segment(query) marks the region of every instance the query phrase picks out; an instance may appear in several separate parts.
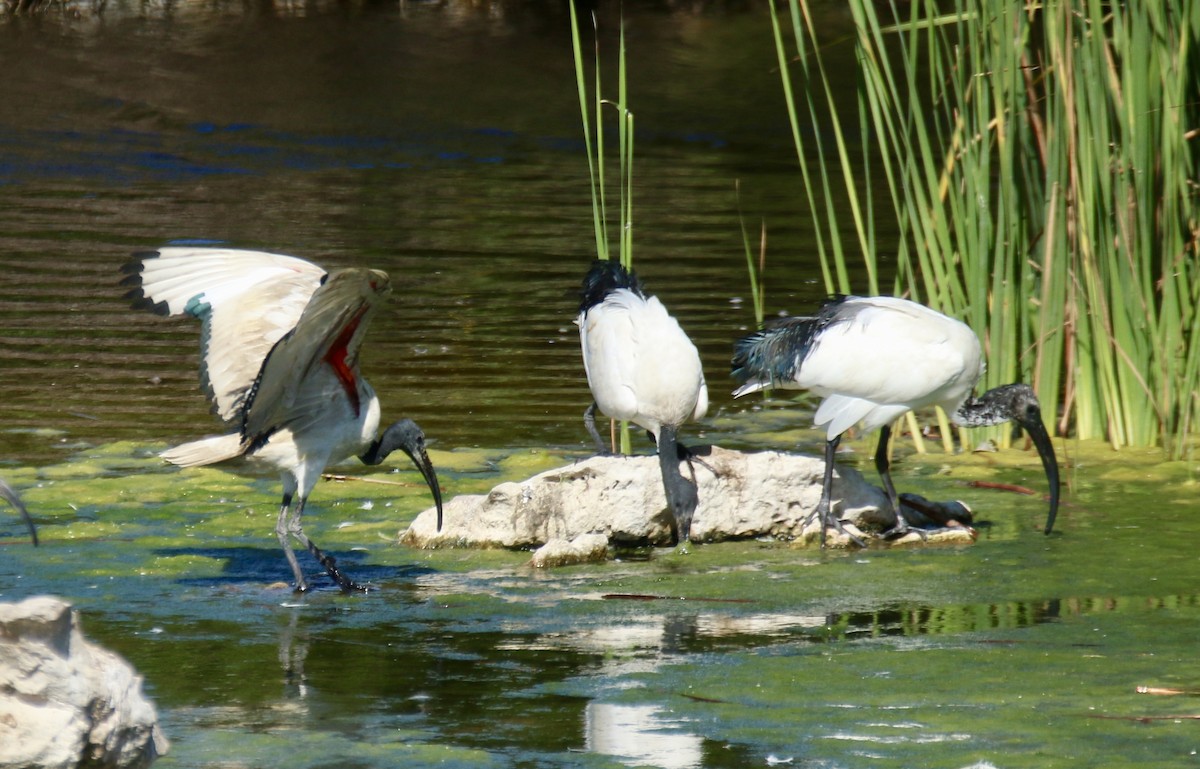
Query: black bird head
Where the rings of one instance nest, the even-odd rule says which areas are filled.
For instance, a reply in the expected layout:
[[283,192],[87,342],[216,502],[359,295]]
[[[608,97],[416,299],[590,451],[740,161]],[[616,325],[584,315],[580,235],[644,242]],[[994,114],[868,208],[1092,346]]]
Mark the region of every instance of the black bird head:
[[403,450],[415,464],[432,492],[437,510],[437,530],[441,530],[443,518],[443,509],[441,493],[433,465],[427,455],[424,433],[412,419],[403,419],[390,425],[359,459],[367,465],[378,465],[391,453],[397,449]]
[[1040,404],[1031,387],[1020,382],[991,389],[978,398],[970,398],[955,413],[952,420],[964,427],[988,426],[1014,420],[1027,432],[1039,454],[1049,483],[1049,512],[1044,532],[1050,535],[1056,517],[1059,500],[1059,472],[1052,442],[1043,422]]
[[644,288],[635,271],[627,271],[616,258],[607,260],[595,260],[585,278],[582,285],[580,311],[582,313],[597,305],[601,304],[610,293],[619,289],[627,289],[644,298],[646,296]]

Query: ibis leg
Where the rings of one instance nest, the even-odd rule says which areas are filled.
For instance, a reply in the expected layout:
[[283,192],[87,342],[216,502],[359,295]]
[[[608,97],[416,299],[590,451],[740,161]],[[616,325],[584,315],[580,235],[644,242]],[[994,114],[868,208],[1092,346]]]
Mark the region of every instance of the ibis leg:
[[28,511],[15,491],[2,479],[0,479],[0,496],[7,500],[11,505],[17,509],[26,524],[31,536],[32,544],[37,547],[39,542],[35,525]]
[[[289,512],[285,525],[285,532],[305,547],[343,591],[356,590],[366,592],[366,588],[357,584],[347,577],[339,570],[333,557],[321,551],[307,536],[302,529],[301,520],[306,500],[302,498]],[[307,587],[290,546],[285,544],[285,551],[297,577],[297,590],[303,592]]]
[[595,444],[600,455],[609,455],[612,453],[609,449],[608,445],[603,441],[596,428],[595,423],[595,414],[598,407],[597,403],[593,401],[591,405],[584,411],[584,424]]
[[308,590],[308,586],[300,566],[291,546],[288,524],[288,515],[293,497],[289,494],[284,494],[275,529],[277,537],[295,577],[295,588],[297,592],[304,592]]
[[659,436],[658,451],[665,496],[673,517],[676,543],[682,553],[687,551],[692,521],[698,504],[698,491],[695,482],[684,477],[681,471],[676,429],[672,426],[662,425]]
[[679,460],[687,462],[694,476],[694,465],[699,464],[715,476],[719,476],[714,468],[706,462],[694,451],[688,446],[682,443],[677,443],[677,453]]
[[306,500],[302,498],[299,504],[294,508],[289,520],[289,531],[312,555],[342,590],[347,592],[355,590],[367,593],[367,588],[354,582],[344,575],[336,566],[336,561],[332,556],[322,552],[308,536],[302,531],[301,518]]
[[875,465],[880,476],[892,507],[896,522],[892,528],[884,532],[882,536],[889,539],[896,538],[903,536],[909,531],[909,526],[901,511],[901,507],[899,498],[890,475],[889,449],[891,433],[891,425],[885,425],[880,428],[879,440],[874,459]]
[[809,525],[815,518],[819,518],[821,525],[821,548],[826,546],[826,529],[831,527],[840,533],[847,535],[856,545],[863,547],[867,546],[861,539],[845,530],[840,521],[832,512],[832,487],[835,453],[840,441],[840,435],[827,441],[825,448],[825,463],[821,498],[816,509],[805,521],[805,526]]

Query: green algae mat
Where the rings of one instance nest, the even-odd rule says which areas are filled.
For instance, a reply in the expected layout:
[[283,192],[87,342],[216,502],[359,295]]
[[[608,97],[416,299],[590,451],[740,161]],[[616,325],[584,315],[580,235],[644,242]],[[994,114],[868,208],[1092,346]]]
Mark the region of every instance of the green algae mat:
[[[975,545],[825,553],[767,540],[701,545],[685,556],[667,550],[622,552],[607,563],[534,571],[525,552],[409,549],[396,544],[396,536],[430,501],[416,471],[335,467],[356,479],[320,483],[305,514],[306,531],[372,592],[348,596],[328,587],[296,596],[273,532],[279,481],[210,469],[180,471],[161,464],[154,445],[116,444],[67,450],[57,465],[0,467],[37,520],[43,545],[34,549],[15,510],[0,506],[0,601],[51,592],[75,602],[88,635],[124,655],[143,674],[173,748],[157,767],[747,767],[1063,767],[1194,766],[1200,749],[1200,663],[1195,652],[1200,616],[1200,509],[1191,463],[1163,463],[1156,452],[1111,453],[1101,447],[1066,445],[1064,504],[1055,535],[1043,536],[1044,499],[1003,489],[1043,485],[1036,459],[1021,452],[958,457],[906,456],[896,469],[897,485],[935,499],[964,499],[983,522]],[[447,496],[481,492],[573,459],[564,453],[526,450],[432,453]],[[868,445],[856,453],[870,474]]]

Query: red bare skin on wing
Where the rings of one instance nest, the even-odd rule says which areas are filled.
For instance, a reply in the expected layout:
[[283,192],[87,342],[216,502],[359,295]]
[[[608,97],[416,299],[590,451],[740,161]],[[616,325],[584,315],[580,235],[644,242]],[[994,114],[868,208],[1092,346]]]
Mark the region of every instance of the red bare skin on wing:
[[343,386],[354,410],[356,417],[360,412],[360,402],[358,391],[356,375],[347,361],[348,355],[348,346],[356,331],[365,313],[365,308],[354,315],[342,330],[332,344],[325,356],[325,360],[329,363]]

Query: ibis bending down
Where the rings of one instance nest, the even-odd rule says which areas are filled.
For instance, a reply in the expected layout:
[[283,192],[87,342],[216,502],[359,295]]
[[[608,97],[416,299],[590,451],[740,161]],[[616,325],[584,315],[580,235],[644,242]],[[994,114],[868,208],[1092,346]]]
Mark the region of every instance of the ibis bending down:
[[822,518],[822,545],[826,527],[843,528],[831,511],[831,488],[834,453],[843,432],[861,421],[865,431],[881,428],[875,462],[896,515],[896,526],[887,535],[901,535],[908,530],[889,471],[888,450],[891,423],[910,410],[932,405],[940,406],[962,427],[991,426],[1014,419],[1030,436],[1039,453],[1049,484],[1050,503],[1045,533],[1051,533],[1057,511],[1059,491],[1058,470],[1052,443],[1043,423],[1040,406],[1031,388],[1024,384],[1004,385],[975,398],[972,393],[985,368],[978,339],[968,326],[920,304],[899,298],[848,296],[829,301],[812,317],[791,318],[737,341],[732,364],[734,377],[744,384],[733,392],[735,397],[768,388],[805,389],[824,397],[815,415],[815,426],[826,429],[825,466],[822,497],[813,515]]
[[699,419],[707,412],[708,396],[698,351],[681,327],[656,296],[648,296],[636,274],[625,269],[615,260],[596,260],[583,281],[582,300],[577,318],[585,372],[594,401],[584,413],[585,424],[602,455],[608,448],[596,430],[593,419],[597,409],[610,418],[631,421],[648,431],[657,444],[665,495],[673,517],[676,542],[682,546],[689,540],[691,524],[698,501],[696,484],[682,475],[679,462],[690,453],[676,442],[679,428],[690,419]]
[[262,252],[224,249],[171,247],[137,254],[123,269],[133,307],[171,316],[186,314],[202,321],[200,379],[214,412],[230,430],[224,434],[186,443],[161,454],[169,462],[186,468],[242,459],[280,471],[284,491],[275,531],[294,575],[297,592],[309,587],[290,544],[292,537],[310,552],[343,590],[363,589],[340,572],[333,557],[322,552],[303,532],[301,519],[307,498],[327,465],[355,454],[366,464],[377,465],[398,448],[412,459],[433,493],[441,528],[442,500],[435,472],[426,452],[423,432],[409,419],[400,420],[379,434],[380,401],[359,370],[359,351],[370,320],[392,290],[385,272],[358,268],[330,272],[298,258]]
[[0,496],[9,502],[21,515],[30,533],[32,543],[36,548],[39,543],[36,528],[32,519],[17,493],[2,479],[0,479]]

